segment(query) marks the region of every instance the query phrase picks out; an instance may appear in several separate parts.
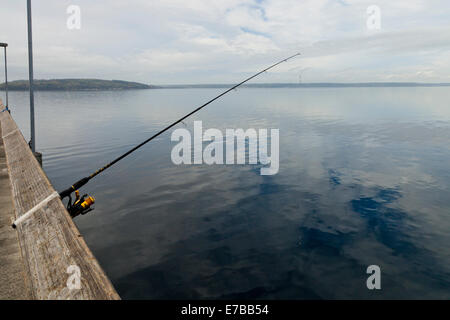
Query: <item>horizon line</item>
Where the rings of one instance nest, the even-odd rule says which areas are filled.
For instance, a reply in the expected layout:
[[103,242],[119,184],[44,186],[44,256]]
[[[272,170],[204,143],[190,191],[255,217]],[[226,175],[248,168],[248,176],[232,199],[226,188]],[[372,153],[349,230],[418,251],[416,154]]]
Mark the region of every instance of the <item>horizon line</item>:
[[[375,87],[386,86],[445,86],[450,86],[450,82],[428,82],[406,81],[367,81],[365,82],[304,82],[300,83],[288,82],[265,82],[247,83],[241,86],[244,87],[367,87],[371,86]],[[199,83],[177,84],[149,84],[141,82],[125,80],[113,79],[87,78],[51,78],[49,79],[34,79],[34,81],[50,81],[73,80],[90,80],[113,81],[129,82],[132,83],[146,85],[155,88],[208,88],[206,87],[215,88],[234,86],[234,83]],[[27,78],[16,80],[8,81],[8,85],[16,82],[28,82]],[[0,83],[1,88],[5,86],[5,82]]]

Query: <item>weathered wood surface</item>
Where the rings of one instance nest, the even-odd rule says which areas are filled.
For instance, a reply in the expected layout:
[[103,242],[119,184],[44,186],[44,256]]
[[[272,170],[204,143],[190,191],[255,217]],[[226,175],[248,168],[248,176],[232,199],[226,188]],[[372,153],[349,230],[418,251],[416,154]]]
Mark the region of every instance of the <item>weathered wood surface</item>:
[[[26,277],[25,268],[22,257],[17,232],[11,228],[11,222],[15,216],[10,182],[4,149],[3,140],[0,135],[0,299],[27,299],[31,298],[29,286],[27,286],[28,278]],[[1,131],[1,122],[0,124],[0,133]]]
[[[18,226],[16,230],[19,241],[24,264],[25,274],[28,279],[29,292],[32,299],[116,299],[120,298],[102,269],[86,244],[60,199],[56,197],[48,202]],[[2,112],[0,116],[1,131],[11,186],[15,215],[18,218],[37,205],[55,191],[45,174],[32,153],[16,124],[8,112]],[[79,268],[81,277],[80,289],[73,288],[76,283],[75,279],[77,267]]]

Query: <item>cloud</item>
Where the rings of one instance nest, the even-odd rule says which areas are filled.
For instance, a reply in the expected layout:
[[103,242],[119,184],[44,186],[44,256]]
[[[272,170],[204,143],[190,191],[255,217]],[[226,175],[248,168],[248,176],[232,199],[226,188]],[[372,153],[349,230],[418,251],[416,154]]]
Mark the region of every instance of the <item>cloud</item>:
[[[304,82],[355,81],[415,81],[438,82],[449,81],[450,67],[449,51],[450,37],[450,5],[449,1],[427,0],[392,1],[376,0],[381,12],[381,30],[367,30],[367,7],[375,3],[364,0],[265,0],[261,1],[245,0],[236,1],[168,0],[147,1],[143,0],[117,1],[64,0],[60,1],[33,2],[35,78],[89,77],[131,80],[157,84],[184,83],[233,82],[275,61],[298,51],[302,52],[301,58],[284,65],[258,81],[268,82],[277,81],[288,82],[297,81],[300,71]],[[19,1],[2,2],[2,19],[0,23],[0,41],[9,42],[10,79],[27,78],[26,5]],[[80,30],[66,29],[67,9],[68,5],[80,5],[82,25]]]

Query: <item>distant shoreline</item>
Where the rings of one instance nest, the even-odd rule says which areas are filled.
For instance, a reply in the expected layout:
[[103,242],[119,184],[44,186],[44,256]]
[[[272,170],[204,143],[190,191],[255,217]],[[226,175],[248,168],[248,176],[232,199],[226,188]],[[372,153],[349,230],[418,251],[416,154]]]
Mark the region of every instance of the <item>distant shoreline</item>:
[[[118,80],[84,79],[52,79],[50,80],[34,80],[34,87],[36,91],[100,91],[123,90],[148,89],[179,89],[202,88],[230,88],[235,84],[186,84],[164,85],[149,85],[141,83]],[[245,88],[360,88],[383,87],[449,87],[450,83],[429,83],[407,82],[367,82],[363,83],[253,83],[241,85]],[[8,83],[8,89],[11,91],[28,91],[28,80],[17,80]],[[5,91],[5,85],[3,82],[0,86],[0,90]]]
[[[52,79],[48,80],[34,80],[33,84],[36,91],[94,91],[117,90],[144,89],[150,89],[155,87],[149,85],[136,82],[132,82],[119,80],[84,79],[83,79]],[[15,80],[17,81],[8,82],[8,90],[13,91],[25,91],[29,90],[29,84],[28,80]],[[0,85],[0,90],[5,90],[5,82]]]
[[[427,83],[405,82],[375,82],[371,83],[366,83],[293,83],[263,83],[245,84],[241,87],[252,88],[340,88],[363,87],[445,87],[450,86],[450,83]],[[230,88],[235,84],[193,84],[191,85],[161,85],[157,88],[168,89],[175,89],[198,88]]]

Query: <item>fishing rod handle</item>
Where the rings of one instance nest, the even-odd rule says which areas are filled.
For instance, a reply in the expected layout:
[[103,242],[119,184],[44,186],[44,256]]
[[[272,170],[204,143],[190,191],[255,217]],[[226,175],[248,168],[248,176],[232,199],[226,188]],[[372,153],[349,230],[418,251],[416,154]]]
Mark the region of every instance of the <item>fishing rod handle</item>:
[[85,177],[75,183],[69,188],[66,189],[59,193],[60,198],[62,199],[70,195],[71,193],[85,185],[90,179],[90,177]]

